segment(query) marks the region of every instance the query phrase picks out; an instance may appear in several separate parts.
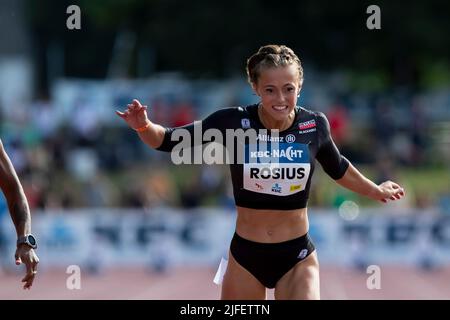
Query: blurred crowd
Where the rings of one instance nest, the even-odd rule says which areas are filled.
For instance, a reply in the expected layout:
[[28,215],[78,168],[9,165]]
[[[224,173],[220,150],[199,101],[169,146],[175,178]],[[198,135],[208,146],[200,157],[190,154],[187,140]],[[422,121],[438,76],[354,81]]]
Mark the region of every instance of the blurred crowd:
[[[152,150],[142,143],[135,132],[124,125],[114,114],[114,110],[122,108],[133,98],[141,98],[142,102],[149,105],[149,115],[152,120],[165,126],[179,126],[200,119],[217,108],[256,103],[256,98],[242,80],[213,84],[209,90],[200,91],[186,79],[184,94],[162,93],[151,95],[152,87],[147,95],[130,91],[117,97],[110,105],[101,107],[82,89],[70,98],[55,90],[50,97],[41,96],[30,104],[18,105],[12,109],[0,105],[1,138],[22,181],[31,209],[95,207],[143,207],[172,206],[186,208],[202,206],[233,206],[233,201],[228,168],[224,165],[207,165],[175,166],[170,159],[170,155]],[[448,137],[448,131],[442,130],[441,124],[450,122],[449,105],[432,105],[433,94],[414,94],[406,92],[394,92],[381,95],[346,92],[334,93],[332,87],[313,83],[304,87],[299,103],[303,106],[324,112],[329,120],[333,137],[340,149],[355,165],[368,170],[374,180],[379,183],[388,179],[401,181],[397,175],[402,169],[416,170],[427,168],[448,166],[449,155],[444,152],[448,145],[443,143]],[[323,186],[327,178],[318,169],[309,203],[314,206],[328,207],[337,205],[342,197],[350,196],[336,188],[331,191]],[[412,193],[408,205],[417,206],[448,205],[450,189],[444,190],[436,198],[423,193]],[[175,86],[169,80],[163,86]],[[450,92],[446,91],[448,102],[450,101]]]

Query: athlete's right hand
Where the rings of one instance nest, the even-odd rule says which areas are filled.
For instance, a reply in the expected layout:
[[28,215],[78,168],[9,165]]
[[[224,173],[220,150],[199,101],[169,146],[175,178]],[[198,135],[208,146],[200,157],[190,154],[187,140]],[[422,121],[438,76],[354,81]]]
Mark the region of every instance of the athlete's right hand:
[[117,111],[116,109],[116,114],[120,117],[125,120],[125,121],[132,129],[136,129],[141,128],[147,125],[150,121],[147,116],[147,106],[142,106],[140,102],[136,99],[133,99],[132,103],[127,105],[127,109],[123,112]]
[[15,253],[15,261],[16,265],[20,265],[21,263],[25,264],[26,268],[26,274],[22,281],[24,284],[23,289],[30,289],[37,273],[37,266],[39,262],[39,259],[34,250],[26,245],[23,244],[18,246]]

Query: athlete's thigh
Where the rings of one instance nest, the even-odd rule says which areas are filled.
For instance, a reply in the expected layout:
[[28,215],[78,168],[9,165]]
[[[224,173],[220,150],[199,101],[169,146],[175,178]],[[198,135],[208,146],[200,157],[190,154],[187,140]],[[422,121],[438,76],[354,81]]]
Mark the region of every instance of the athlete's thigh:
[[279,280],[275,289],[275,299],[289,300],[293,299],[298,300],[313,300],[320,299],[320,290],[319,267],[316,250],[304,260],[298,263]]
[[239,264],[229,251],[229,259],[226,271],[223,279],[221,299],[226,300],[238,299],[245,300],[262,300],[266,298],[266,288],[248,271]]

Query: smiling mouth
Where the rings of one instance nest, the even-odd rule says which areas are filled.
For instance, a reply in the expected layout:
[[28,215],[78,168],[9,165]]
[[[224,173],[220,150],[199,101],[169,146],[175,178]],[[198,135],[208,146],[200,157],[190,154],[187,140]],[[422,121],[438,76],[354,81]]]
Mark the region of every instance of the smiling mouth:
[[277,111],[283,111],[288,109],[288,107],[286,106],[272,106],[272,110],[273,109]]

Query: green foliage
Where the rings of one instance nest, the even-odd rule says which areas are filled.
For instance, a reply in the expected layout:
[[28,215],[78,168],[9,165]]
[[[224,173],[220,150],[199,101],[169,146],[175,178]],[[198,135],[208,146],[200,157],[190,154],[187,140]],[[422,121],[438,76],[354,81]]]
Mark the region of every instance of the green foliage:
[[[450,2],[437,0],[400,2],[378,1],[377,5],[381,8],[381,30],[370,30],[366,29],[367,7],[373,3],[368,1],[326,2],[310,0],[281,2],[250,0],[213,1],[145,0],[74,1],[80,6],[82,14],[82,37],[75,38],[65,30],[66,7],[73,3],[68,1],[28,0],[26,5],[30,28],[37,37],[63,42],[75,53],[67,61],[68,76],[79,76],[80,65],[87,62],[93,75],[99,74],[96,68],[104,70],[111,59],[115,37],[121,30],[128,30],[137,36],[134,53],[138,54],[142,48],[149,47],[156,53],[156,71],[177,70],[195,76],[227,76],[234,73],[243,73],[246,58],[263,44],[278,43],[289,45],[309,64],[314,64],[326,71],[332,68],[351,68],[356,73],[360,72],[363,86],[374,86],[381,89],[392,84],[406,84],[417,81],[414,74],[418,73],[419,78],[427,77],[424,83],[439,83],[441,78],[448,79],[448,70],[430,80],[429,74],[418,66],[426,65],[435,60],[440,60],[442,66],[448,66],[450,54],[449,20]],[[129,66],[130,76],[136,76],[136,66]],[[138,64],[137,59],[131,59],[129,63]],[[82,55],[87,49],[91,55]],[[71,63],[79,67],[72,69]],[[45,42],[37,45],[47,46]],[[375,75],[368,78],[367,73]]]

